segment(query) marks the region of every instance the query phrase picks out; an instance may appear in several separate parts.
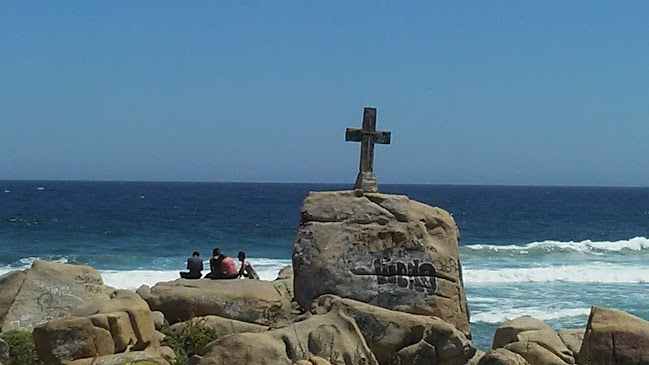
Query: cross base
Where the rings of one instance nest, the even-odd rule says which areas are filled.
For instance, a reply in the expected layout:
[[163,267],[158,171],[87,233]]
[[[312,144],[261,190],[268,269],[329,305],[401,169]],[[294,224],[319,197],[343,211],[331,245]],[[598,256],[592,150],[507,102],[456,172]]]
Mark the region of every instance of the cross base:
[[378,187],[375,174],[371,171],[367,172],[360,172],[357,176],[355,184],[353,189],[360,189],[364,192],[373,193],[378,193]]

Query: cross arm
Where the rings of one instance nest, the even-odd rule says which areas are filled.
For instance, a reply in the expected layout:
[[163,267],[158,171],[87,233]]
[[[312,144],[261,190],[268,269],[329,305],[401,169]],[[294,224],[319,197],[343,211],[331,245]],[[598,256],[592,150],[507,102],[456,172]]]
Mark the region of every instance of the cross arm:
[[345,141],[353,141],[358,142],[363,140],[364,136],[368,135],[372,135],[372,142],[379,144],[390,144],[391,140],[391,131],[375,131],[371,132],[365,131],[361,129],[351,128],[347,128],[346,131]]

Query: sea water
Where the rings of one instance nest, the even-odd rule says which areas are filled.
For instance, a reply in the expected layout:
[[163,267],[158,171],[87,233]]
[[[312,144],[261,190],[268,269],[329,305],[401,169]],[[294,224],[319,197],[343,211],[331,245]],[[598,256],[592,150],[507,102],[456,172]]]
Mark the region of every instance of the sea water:
[[[494,186],[380,185],[381,192],[407,195],[413,199],[448,210],[454,217],[461,233],[460,252],[465,286],[471,313],[471,325],[474,342],[481,349],[489,348],[495,327],[508,320],[526,314],[542,319],[554,328],[584,328],[591,305],[618,308],[648,319],[649,245],[649,188],[540,187]],[[36,258],[93,266],[100,271],[107,285],[133,290],[142,285],[175,279],[193,250],[208,258],[213,248],[218,246],[226,255],[235,256],[241,250],[246,252],[263,279],[274,279],[280,269],[291,262],[291,252],[302,200],[311,191],[350,189],[348,184],[169,183],[165,182],[104,182],[0,181],[0,274],[13,270],[28,268]]]

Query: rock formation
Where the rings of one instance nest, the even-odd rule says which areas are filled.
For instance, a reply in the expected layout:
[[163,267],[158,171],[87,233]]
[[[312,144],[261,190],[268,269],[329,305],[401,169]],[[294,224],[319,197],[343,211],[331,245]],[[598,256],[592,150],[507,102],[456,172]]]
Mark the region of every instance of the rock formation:
[[295,299],[304,308],[309,308],[315,299],[324,294],[333,294],[390,309],[410,313],[436,316],[450,323],[470,337],[469,316],[463,285],[458,246],[459,232],[451,215],[442,209],[426,205],[409,199],[405,196],[374,193],[364,193],[357,190],[336,192],[311,192],[304,201],[301,212],[301,219],[294,243],[293,258]]
[[398,364],[432,364],[461,365],[466,364],[475,353],[475,349],[472,344],[463,333],[450,324],[438,318],[393,311],[364,303],[331,295],[326,295],[319,298],[315,304],[314,312],[329,312],[333,310],[343,312],[355,321],[369,348],[375,356],[379,364],[383,365]]
[[169,282],[161,282],[150,288],[146,286],[140,287],[137,292],[149,305],[152,310],[161,311],[170,323],[174,323],[187,320],[194,317],[213,315],[266,326],[273,324],[288,322],[291,315],[292,285],[290,281],[279,280],[273,281],[249,280],[200,280],[179,279]]
[[[88,266],[61,264],[39,260],[35,260],[31,268],[23,272],[17,271],[8,273],[0,277],[0,320],[3,332],[15,329],[30,331],[38,325],[59,318],[70,315],[75,308],[85,304],[108,299],[106,292],[110,289],[103,285],[103,281],[98,271]],[[6,315],[2,315],[6,310]]]
[[53,320],[47,323],[37,326],[34,330],[34,339],[38,356],[47,365],[57,365],[79,359],[110,355],[127,351],[134,351],[147,350],[151,352],[157,352],[159,348],[159,342],[164,336],[155,330],[150,310],[146,302],[135,293],[123,290],[116,290],[107,300],[89,304],[74,310],[73,316]]
[[372,352],[368,347],[354,319],[347,315],[340,307],[325,314],[313,316],[303,321],[290,324],[286,327],[261,333],[244,333],[234,334],[220,338],[207,346],[202,356],[195,356],[190,359],[190,365],[245,365],[249,364],[266,365],[291,365],[295,363],[305,364],[317,364],[323,362],[314,357],[319,357],[333,364],[354,364],[379,365]]
[[592,307],[578,359],[578,364],[593,365],[636,364],[649,364],[649,322],[625,312],[618,310],[594,306]]
[[492,348],[495,349],[503,348],[521,356],[532,365],[558,365],[575,364],[574,354],[563,342],[557,333],[544,322],[529,316],[523,316],[517,318],[502,325],[495,332]]

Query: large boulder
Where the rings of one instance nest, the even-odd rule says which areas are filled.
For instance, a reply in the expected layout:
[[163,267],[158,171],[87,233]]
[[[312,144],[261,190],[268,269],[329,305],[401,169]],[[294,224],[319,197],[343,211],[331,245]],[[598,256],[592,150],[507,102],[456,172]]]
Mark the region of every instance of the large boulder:
[[147,349],[152,350],[158,349],[160,337],[156,331],[149,306],[139,295],[131,291],[123,290],[115,290],[110,296],[109,300],[93,303],[77,308],[72,314],[78,316],[89,317],[96,326],[109,330],[115,343],[115,352],[122,352],[128,350],[138,351]]
[[525,358],[518,354],[506,349],[502,348],[496,349],[491,349],[484,354],[479,360],[478,365],[530,365]]
[[[566,346],[557,333],[544,322],[529,316],[521,316],[502,325],[495,332],[492,348],[495,349],[503,348],[519,355],[532,365],[559,365],[574,364],[575,360],[572,351]],[[500,352],[497,356],[503,356]]]
[[578,359],[579,364],[595,365],[634,364],[649,364],[649,322],[620,310],[606,308],[594,306],[592,307]]
[[104,328],[96,327],[88,317],[67,317],[53,320],[45,324],[35,327],[33,335],[37,353],[41,361],[48,365],[58,365],[82,358],[90,358],[100,356],[113,354],[115,345],[110,332]]
[[35,260],[31,268],[27,270],[22,281],[22,274],[16,274],[11,278],[0,283],[0,297],[4,297],[6,286],[12,294],[17,286],[19,288],[5,316],[2,331],[19,330],[32,331],[34,327],[55,319],[70,315],[75,308],[85,304],[108,299],[107,290],[98,271],[88,266],[63,264],[39,260]]
[[216,316],[206,316],[202,317],[197,317],[185,322],[179,322],[172,325],[171,329],[177,332],[182,332],[187,326],[205,326],[214,329],[219,336],[223,336],[235,333],[254,333],[265,332],[269,330],[268,326],[263,326],[256,324],[234,320]]
[[54,320],[38,326],[34,330],[34,336],[37,353],[45,363],[54,365],[84,358],[102,356],[129,351],[146,350],[157,353],[162,335],[156,332],[148,305],[135,293],[124,290],[116,290],[111,294],[109,299],[79,307],[73,311],[72,316]]
[[584,337],[585,329],[562,329],[558,331],[558,335],[570,351],[572,351],[572,355],[576,358],[578,356]]
[[134,365],[138,364],[145,365],[169,365],[169,362],[163,358],[157,352],[141,351],[135,351],[137,352],[132,352],[109,355],[101,356],[93,358],[86,358],[73,361],[66,365]]
[[19,291],[25,279],[26,275],[26,271],[15,270],[17,271],[12,271],[0,276],[0,331],[4,323],[4,320],[14,302]]
[[403,365],[428,364],[462,365],[467,363],[472,357],[476,351],[472,344],[461,331],[457,330],[454,326],[438,318],[393,311],[353,300],[330,295],[324,295],[318,299],[314,306],[313,312],[318,313],[333,311],[340,311],[354,319],[369,348],[374,354],[380,365],[399,364]]
[[436,316],[450,323],[470,337],[469,314],[463,284],[458,245],[459,231],[451,215],[442,209],[411,200],[405,196],[374,193],[365,193],[357,191],[313,192],[305,198],[301,211],[301,219],[295,239],[292,258],[293,263],[295,298],[303,308],[309,308],[315,299],[324,294],[334,294],[390,309],[416,314]]
[[170,323],[174,323],[187,320],[194,317],[213,315],[267,326],[273,324],[288,322],[291,315],[291,292],[292,283],[282,280],[271,281],[253,280],[216,280],[202,279],[196,280],[178,279],[170,282],[161,282],[150,288],[146,286],[140,287],[137,292],[149,305],[152,310],[163,312],[165,317]]
[[326,314],[313,316],[303,321],[297,322],[282,328],[260,333],[242,333],[229,335],[218,339],[206,346],[201,356],[195,355],[189,361],[189,365],[291,365],[295,363],[302,364],[328,364],[321,359],[333,364],[352,364],[379,365],[367,345],[357,326],[355,321],[341,310],[332,310]]

